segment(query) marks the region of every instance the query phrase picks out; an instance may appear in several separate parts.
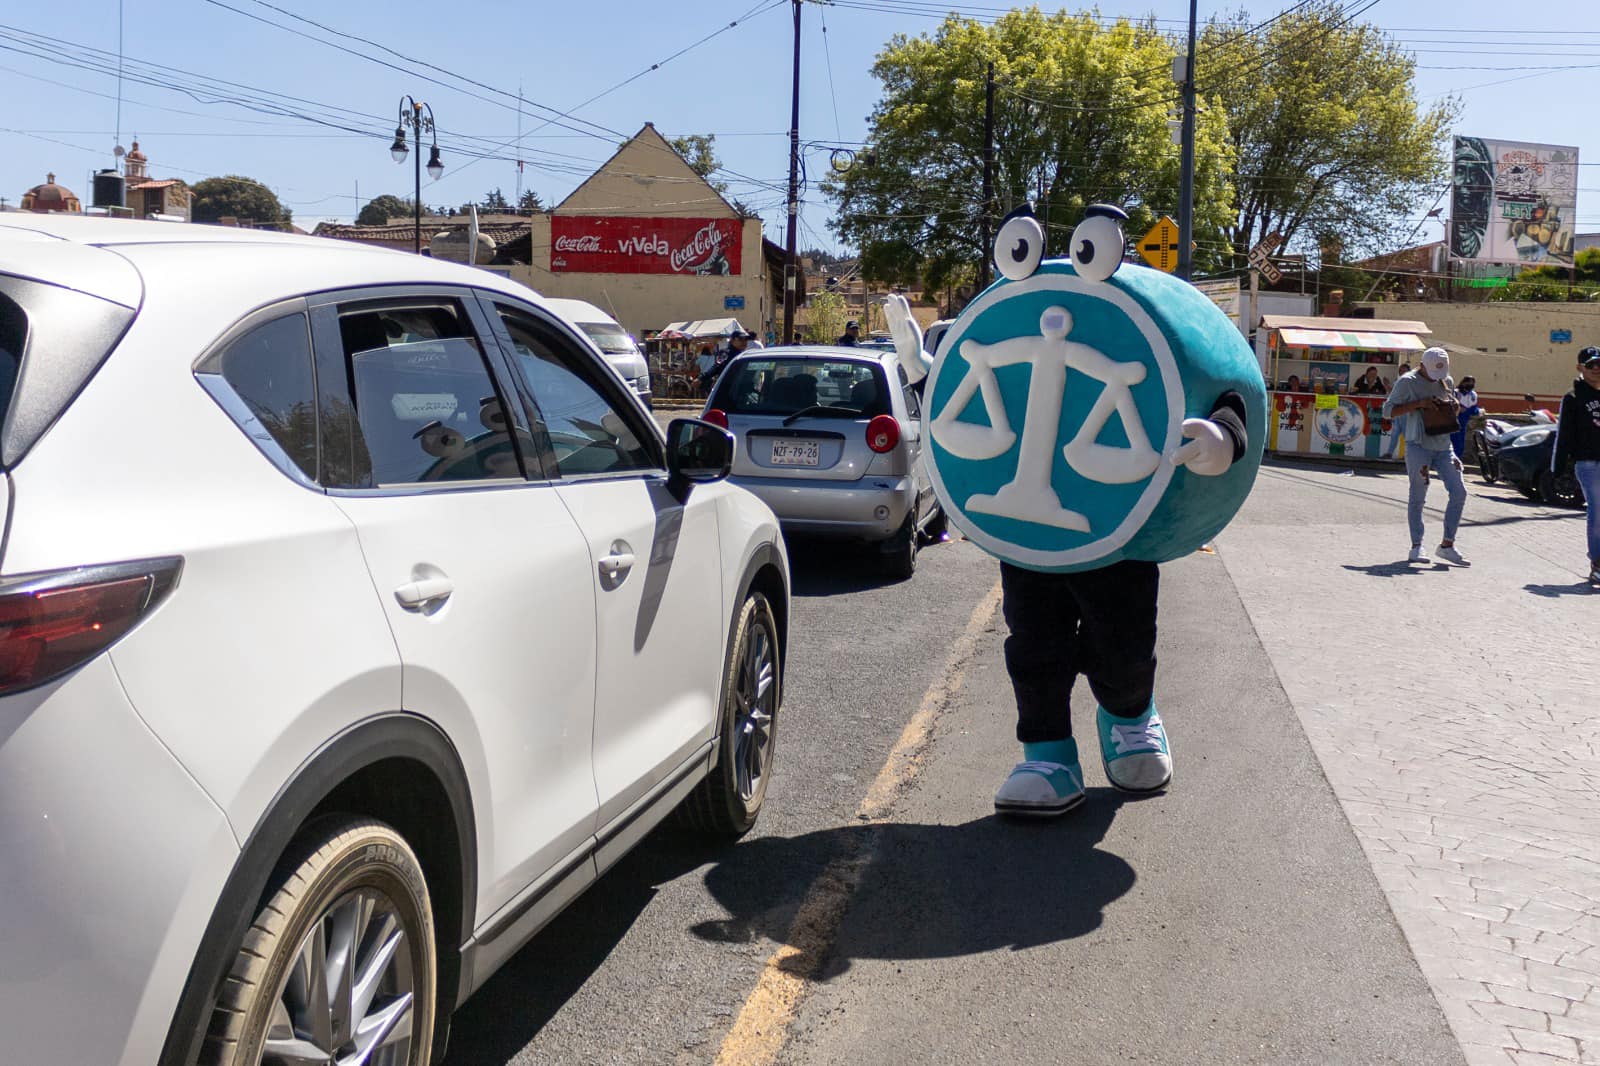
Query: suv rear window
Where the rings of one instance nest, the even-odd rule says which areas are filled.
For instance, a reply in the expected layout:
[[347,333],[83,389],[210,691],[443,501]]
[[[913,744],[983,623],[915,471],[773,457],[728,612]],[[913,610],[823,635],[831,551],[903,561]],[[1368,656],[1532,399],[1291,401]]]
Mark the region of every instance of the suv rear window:
[[132,310],[84,293],[8,275],[0,275],[0,428],[0,468],[11,468],[54,421],[100,367],[135,315]]
[[891,412],[883,371],[878,364],[855,360],[829,360],[779,357],[742,360],[723,373],[710,405],[731,414],[788,416],[804,410],[818,417],[867,418]]

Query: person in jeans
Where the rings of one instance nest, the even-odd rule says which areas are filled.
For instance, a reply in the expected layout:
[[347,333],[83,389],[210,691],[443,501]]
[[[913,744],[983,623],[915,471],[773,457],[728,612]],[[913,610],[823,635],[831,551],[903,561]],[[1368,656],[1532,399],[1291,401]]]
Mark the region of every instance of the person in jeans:
[[1435,553],[1439,558],[1459,566],[1470,565],[1454,544],[1467,494],[1462,475],[1462,463],[1451,447],[1451,432],[1427,433],[1421,410],[1436,403],[1454,404],[1455,385],[1449,374],[1449,355],[1443,348],[1431,347],[1424,352],[1418,369],[1398,378],[1383,406],[1383,416],[1395,420],[1407,443],[1405,459],[1409,480],[1408,521],[1412,544],[1408,561],[1425,563],[1431,561],[1422,546],[1424,532],[1423,509],[1429,483],[1426,473],[1429,467],[1439,474],[1448,494],[1442,539]]
[[1600,586],[1600,348],[1589,346],[1580,351],[1578,363],[1579,375],[1572,390],[1562,399],[1552,460],[1552,471],[1559,475],[1570,460],[1587,505],[1587,542],[1590,583]]

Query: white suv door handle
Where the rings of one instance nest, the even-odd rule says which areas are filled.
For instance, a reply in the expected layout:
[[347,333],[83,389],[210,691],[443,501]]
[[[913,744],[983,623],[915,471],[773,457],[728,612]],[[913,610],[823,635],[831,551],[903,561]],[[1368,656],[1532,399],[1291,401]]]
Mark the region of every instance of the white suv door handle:
[[398,602],[407,609],[420,609],[448,598],[453,592],[453,583],[447,577],[433,577],[407,583],[395,588],[394,594]]
[[625,579],[636,561],[635,556],[626,542],[618,541],[613,543],[610,554],[601,558],[598,563],[601,578],[608,588],[615,588]]

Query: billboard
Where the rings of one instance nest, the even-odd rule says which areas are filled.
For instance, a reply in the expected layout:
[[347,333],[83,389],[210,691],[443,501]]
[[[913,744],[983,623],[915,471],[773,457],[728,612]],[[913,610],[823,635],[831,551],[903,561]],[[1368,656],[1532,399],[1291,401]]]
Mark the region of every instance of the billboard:
[[1450,239],[1450,253],[1453,258],[1485,262],[1570,266],[1573,262],[1578,164],[1578,148],[1458,136],[1454,138]]
[[738,219],[617,217],[557,215],[552,217],[551,272],[634,274],[733,275],[740,274],[742,222]]

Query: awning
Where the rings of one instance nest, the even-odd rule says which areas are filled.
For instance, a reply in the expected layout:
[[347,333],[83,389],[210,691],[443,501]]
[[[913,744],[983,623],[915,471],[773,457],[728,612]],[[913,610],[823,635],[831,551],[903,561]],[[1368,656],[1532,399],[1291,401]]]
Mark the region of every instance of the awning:
[[1344,348],[1360,350],[1403,351],[1423,351],[1426,346],[1415,333],[1399,333],[1292,328],[1285,327],[1278,330],[1282,345],[1293,347],[1322,348]]

